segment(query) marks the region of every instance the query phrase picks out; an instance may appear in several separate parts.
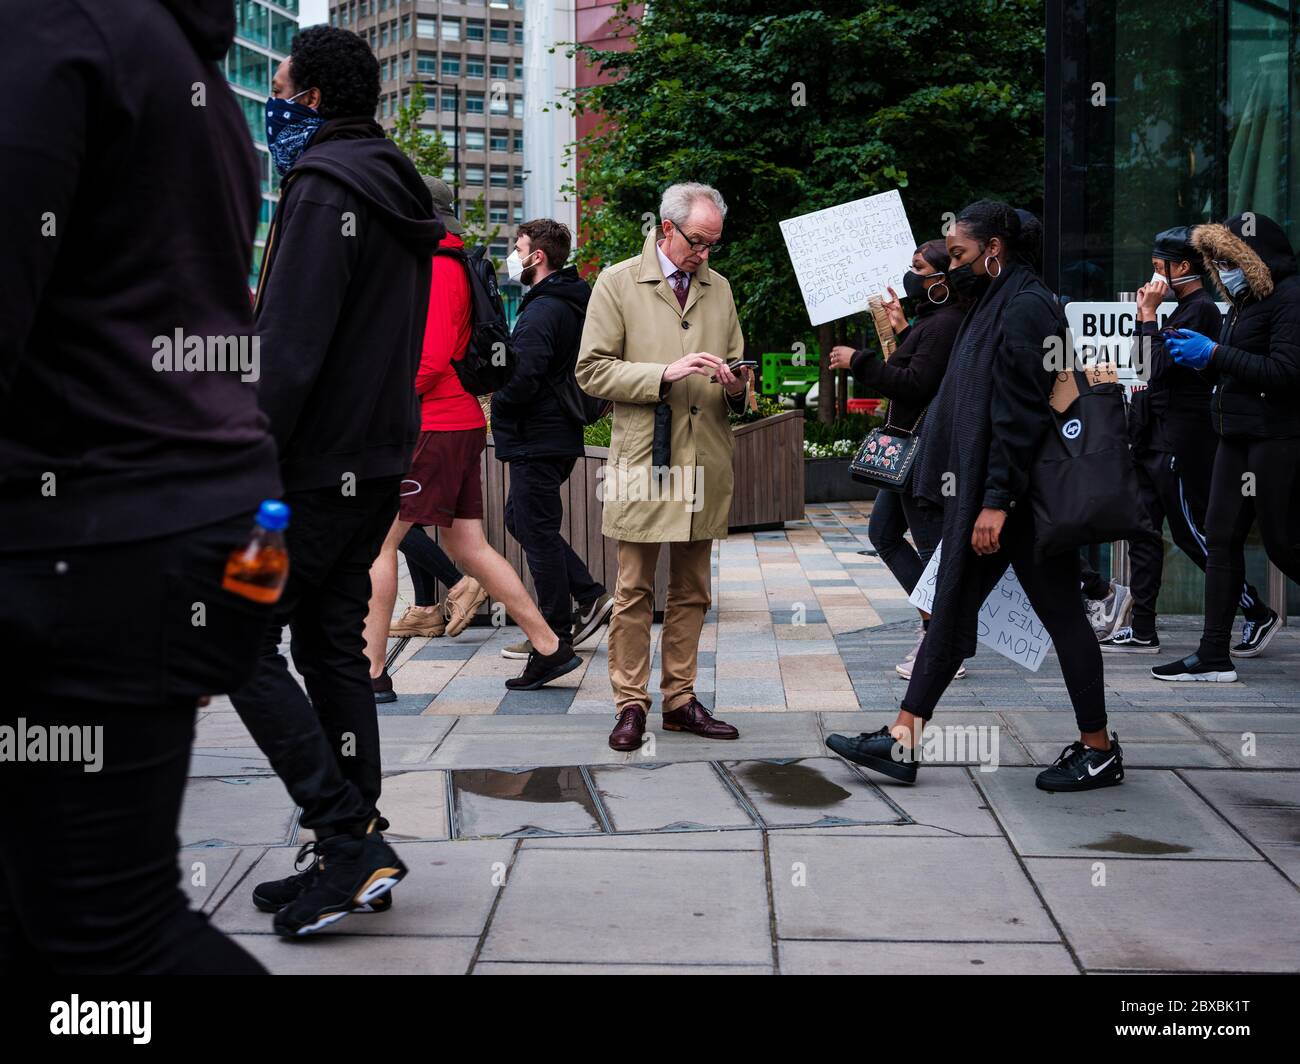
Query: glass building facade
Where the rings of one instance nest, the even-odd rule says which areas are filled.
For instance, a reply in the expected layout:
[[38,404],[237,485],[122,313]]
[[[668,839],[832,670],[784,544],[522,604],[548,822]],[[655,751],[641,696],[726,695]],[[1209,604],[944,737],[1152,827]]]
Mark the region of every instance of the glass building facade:
[[[1300,246],[1300,87],[1297,45],[1300,41],[1300,0],[1047,0],[1045,252],[1045,280],[1066,300],[1111,301],[1133,292],[1151,276],[1150,248],[1153,234],[1170,226],[1219,221],[1247,209],[1270,216],[1286,229],[1294,246]],[[1167,540],[1165,577],[1160,606],[1166,612],[1200,612],[1203,582],[1199,571]],[[1279,574],[1270,572],[1256,532],[1247,549],[1248,576],[1263,591],[1283,592]],[[1300,612],[1300,588],[1286,587],[1289,612]]]
[[288,53],[291,40],[299,28],[299,0],[234,0],[236,19],[236,36],[224,60],[224,72],[242,108],[258,156],[262,196],[250,281],[250,287],[256,283],[266,236],[278,197],[278,175],[272,166],[266,144],[264,107],[275,69]]

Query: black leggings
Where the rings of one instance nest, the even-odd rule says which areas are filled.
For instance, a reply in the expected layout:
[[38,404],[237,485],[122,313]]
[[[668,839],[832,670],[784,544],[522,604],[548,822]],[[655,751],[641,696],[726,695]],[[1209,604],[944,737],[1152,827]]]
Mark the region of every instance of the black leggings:
[[[976,555],[966,535],[959,548],[967,554],[962,592],[958,605],[957,630],[974,635],[977,631],[980,606],[996,586],[1010,564],[1053,643],[1081,733],[1104,730],[1107,722],[1102,657],[1098,642],[1088,622],[1080,591],[1080,559],[1077,551],[1068,551],[1035,563],[1033,552],[1033,520],[1026,509],[1008,518],[1000,535],[1001,549],[993,555]],[[936,630],[932,627],[922,643],[900,708],[928,721],[962,661],[958,655],[930,645]]]
[[[914,590],[942,535],[942,510],[907,493],[890,491],[881,489],[874,501],[868,527],[868,538],[892,574],[909,594]],[[908,543],[904,537],[909,528],[916,547]]]
[[1266,556],[1293,581],[1300,582],[1300,438],[1267,439],[1223,438],[1219,442],[1212,474],[1206,528],[1209,547],[1206,568],[1204,632],[1197,653],[1205,661],[1222,664],[1228,662],[1231,630],[1244,578],[1244,544],[1254,521],[1258,521]]
[[422,607],[434,606],[438,601],[436,585],[440,581],[448,590],[461,580],[461,574],[436,541],[421,526],[412,526],[399,544],[399,549],[406,559],[413,586],[416,605]]

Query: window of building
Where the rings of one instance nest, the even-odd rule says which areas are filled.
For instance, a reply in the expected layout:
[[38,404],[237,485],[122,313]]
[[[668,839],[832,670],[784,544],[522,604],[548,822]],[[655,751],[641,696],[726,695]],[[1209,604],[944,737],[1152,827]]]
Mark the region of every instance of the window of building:
[[489,222],[495,224],[505,224],[508,220],[508,207],[504,204],[493,203],[489,208],[488,215]]
[[466,40],[471,41],[483,41],[485,38],[485,25],[483,19],[468,19],[466,22]]
[[508,168],[493,166],[491,170],[490,180],[492,187],[508,187],[509,183],[509,173]]
[[437,34],[437,21],[435,17],[419,16],[417,24],[417,36],[421,38],[436,38]]
[[503,133],[493,133],[490,138],[490,150],[502,152],[508,151],[508,136]]
[[523,77],[523,67],[522,62],[517,61],[514,65],[514,76],[516,80],[521,80]]
[[465,169],[465,184],[473,186],[482,186],[484,183],[484,168],[481,166],[467,166]]
[[380,29],[380,47],[386,47],[389,42],[389,27],[386,22]]
[[485,71],[485,65],[483,59],[466,59],[466,77],[483,79]]
[[417,61],[417,72],[422,75],[426,74],[431,75],[437,75],[437,59],[434,53],[420,52]]
[[456,174],[454,165],[450,164],[444,166],[442,173],[442,179],[449,184],[454,184],[456,180]]
[[524,118],[524,102],[522,96],[514,96],[512,102],[512,112],[514,118]]
[[490,28],[490,38],[492,42],[509,43],[509,24],[493,21]]
[[459,19],[450,19],[444,18],[442,24],[442,39],[448,41],[460,41],[461,24]]
[[455,77],[459,77],[460,73],[461,65],[459,57],[451,56],[444,54],[441,61],[441,72],[444,76]]
[[441,106],[440,108],[443,113],[455,113],[457,105],[457,101],[455,93],[448,91],[443,91],[441,98]]
[[484,150],[485,138],[484,130],[466,130],[465,137],[465,144],[467,149],[476,151],[480,151]]
[[491,97],[490,112],[495,115],[507,115],[509,112],[509,101],[494,85],[494,90]]
[[402,58],[402,69],[403,75],[409,76],[412,72],[411,61],[411,55],[407,52]]
[[516,224],[522,224],[523,220],[523,210],[522,206],[517,205],[512,208],[512,221]]
[[523,188],[524,174],[523,169],[516,169],[513,173],[513,179],[512,183],[514,188]]
[[465,112],[473,114],[482,114],[484,111],[484,93],[466,93],[465,102]]
[[446,147],[453,150],[456,146],[458,131],[453,128],[443,127],[440,131],[442,140]]
[[516,25],[514,33],[514,41],[516,45],[524,45],[524,30],[522,25]]
[[492,79],[508,79],[510,67],[507,61],[494,58],[491,63],[490,71]]
[[410,15],[407,15],[402,17],[402,30],[401,35],[403,39],[409,39],[411,35]]
[[513,151],[516,153],[522,153],[524,149],[523,144],[523,135],[516,133],[513,138]]

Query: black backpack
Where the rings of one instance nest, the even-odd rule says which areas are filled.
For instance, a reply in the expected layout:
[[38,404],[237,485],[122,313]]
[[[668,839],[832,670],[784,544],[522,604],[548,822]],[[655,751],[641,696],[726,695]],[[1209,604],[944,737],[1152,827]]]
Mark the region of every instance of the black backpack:
[[[589,426],[601,420],[613,407],[612,402],[587,394],[579,387],[572,367],[566,367],[566,372],[557,380],[547,378],[547,382],[553,390],[562,411],[571,419],[584,426]],[[571,304],[567,304],[581,319],[585,318],[585,311]]]
[[468,277],[471,307],[471,326],[467,349],[461,358],[451,360],[464,390],[471,395],[482,396],[502,388],[512,378],[516,364],[516,356],[510,341],[510,332],[495,270],[486,255],[486,248],[481,246],[467,252],[458,248],[436,248],[435,254],[454,258],[465,266]]

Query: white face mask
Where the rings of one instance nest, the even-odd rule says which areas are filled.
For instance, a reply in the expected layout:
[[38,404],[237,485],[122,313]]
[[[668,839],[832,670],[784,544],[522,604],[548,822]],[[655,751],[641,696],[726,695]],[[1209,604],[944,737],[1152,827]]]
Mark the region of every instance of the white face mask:
[[[527,268],[517,249],[514,249],[507,258],[506,263],[507,272],[511,280],[522,283],[521,281],[523,274]],[[528,257],[532,258],[532,252]]]
[[1155,271],[1152,276],[1151,283],[1158,282],[1175,289],[1177,286],[1185,284],[1198,279],[1197,274],[1191,274],[1170,280],[1158,271]]

